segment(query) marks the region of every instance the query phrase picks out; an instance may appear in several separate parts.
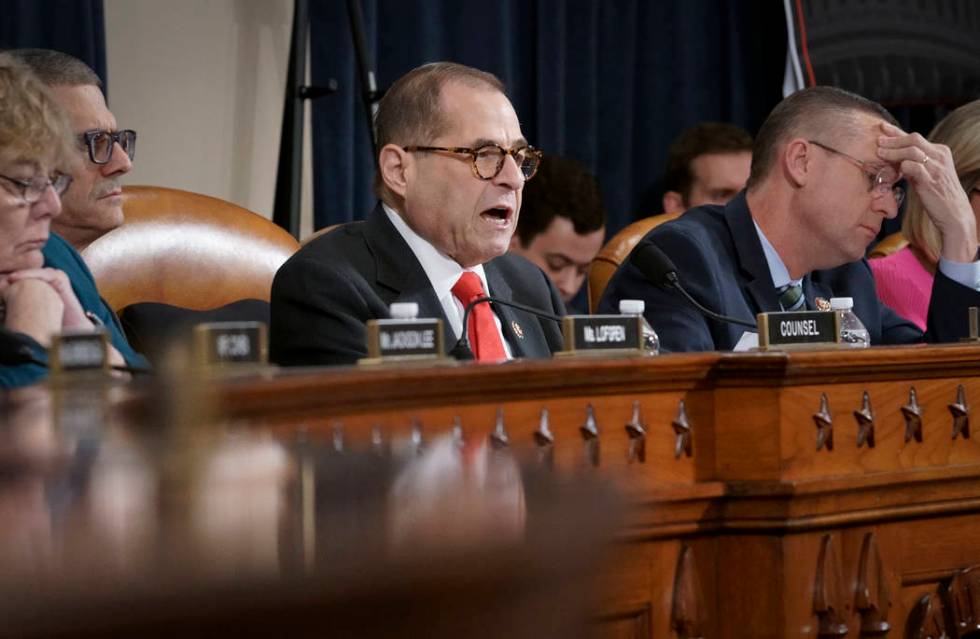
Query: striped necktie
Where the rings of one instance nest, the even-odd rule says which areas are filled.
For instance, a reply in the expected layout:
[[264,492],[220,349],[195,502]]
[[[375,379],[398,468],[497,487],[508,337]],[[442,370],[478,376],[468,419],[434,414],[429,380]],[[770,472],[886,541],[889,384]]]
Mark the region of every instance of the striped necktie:
[[777,289],[780,305],[783,311],[793,311],[800,310],[803,306],[805,300],[801,283],[793,284],[791,283]]

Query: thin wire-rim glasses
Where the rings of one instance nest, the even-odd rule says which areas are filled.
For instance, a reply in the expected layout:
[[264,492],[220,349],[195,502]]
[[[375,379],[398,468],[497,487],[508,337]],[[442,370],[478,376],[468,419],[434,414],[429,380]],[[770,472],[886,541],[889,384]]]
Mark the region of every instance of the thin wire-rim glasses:
[[4,175],[0,175],[2,179],[14,186],[18,190],[23,201],[28,204],[33,204],[42,198],[48,187],[52,187],[59,197],[65,193],[74,178],[66,173],[56,172],[53,177],[47,177],[37,176],[29,180],[20,179]]
[[[892,194],[897,206],[901,206],[906,196],[905,188],[895,183],[901,178],[901,174],[895,172],[893,168],[889,167],[875,168],[868,163],[818,141],[809,139],[810,143],[832,153],[840,156],[852,162],[866,174],[870,181],[870,191],[877,196],[882,196],[888,193]],[[896,173],[896,180],[886,179],[890,173]]]

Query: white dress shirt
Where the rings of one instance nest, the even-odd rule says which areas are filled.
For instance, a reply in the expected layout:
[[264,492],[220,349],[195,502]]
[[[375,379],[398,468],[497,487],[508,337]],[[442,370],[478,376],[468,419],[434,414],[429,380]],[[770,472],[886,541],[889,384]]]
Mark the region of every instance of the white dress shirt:
[[[940,257],[938,267],[941,272],[953,281],[972,289],[980,291],[980,260],[967,263],[956,262]],[[794,280],[790,279],[787,268],[778,253],[768,240],[758,225],[753,221],[758,235],[761,242],[774,284],[777,289],[790,283],[795,284],[799,283],[802,279]]]
[[[490,293],[483,266],[482,264],[466,269],[462,267],[454,260],[441,252],[410,228],[400,215],[386,204],[382,203],[383,208],[396,229],[408,245],[424,270],[449,322],[457,340],[462,333],[462,318],[465,308],[453,294],[451,290],[465,270],[475,272],[480,279],[485,292]],[[510,347],[503,334],[499,317],[494,313],[495,324],[508,360],[513,357]]]
[[794,286],[802,282],[802,277],[795,280],[791,279],[786,266],[776,250],[771,244],[758,225],[752,220],[763,248],[773,283],[777,290],[785,286],[792,284]]

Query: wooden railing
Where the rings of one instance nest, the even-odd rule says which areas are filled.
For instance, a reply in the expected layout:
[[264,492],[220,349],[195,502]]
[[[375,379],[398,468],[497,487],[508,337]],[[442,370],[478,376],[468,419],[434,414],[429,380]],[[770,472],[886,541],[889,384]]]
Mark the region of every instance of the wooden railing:
[[786,353],[671,355],[639,359],[571,359],[486,365],[269,371],[196,380],[171,387],[117,389],[105,395],[115,420],[146,425],[166,414],[186,427],[207,429],[205,422],[274,433],[285,444],[314,439],[331,442],[339,453],[424,450],[442,438],[452,437],[462,450],[481,446],[514,455],[528,469],[615,484],[629,503],[628,516],[608,550],[590,611],[602,635],[644,637],[891,637],[960,636],[980,626],[980,581],[972,567],[980,564],[980,435],[971,405],[980,399],[980,349],[969,345]]
[[424,442],[444,432],[469,441],[494,438],[531,463],[548,464],[556,473],[586,471],[615,482],[630,497],[631,515],[608,562],[597,618],[612,635],[654,637],[825,637],[906,636],[906,625],[944,623],[948,628],[970,626],[980,598],[968,568],[980,562],[980,442],[970,428],[970,404],[980,399],[980,348],[947,346],[762,354],[698,354],[622,360],[588,359],[432,368],[355,369],[282,372],[268,380],[241,379],[222,382],[216,401],[228,419],[291,433],[297,428],[342,437],[353,448],[398,440]]

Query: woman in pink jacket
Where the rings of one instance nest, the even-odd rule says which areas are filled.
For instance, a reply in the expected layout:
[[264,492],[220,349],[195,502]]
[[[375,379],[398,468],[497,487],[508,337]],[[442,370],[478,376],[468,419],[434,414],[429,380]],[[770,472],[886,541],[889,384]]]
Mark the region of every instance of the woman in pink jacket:
[[[920,200],[912,190],[901,231],[909,243],[906,247],[884,258],[869,260],[876,282],[878,295],[881,301],[925,330],[933,281],[940,253],[940,233],[924,211]],[[968,196],[980,227],[980,99],[956,109],[940,122],[929,135],[930,141],[948,146],[961,184]]]

